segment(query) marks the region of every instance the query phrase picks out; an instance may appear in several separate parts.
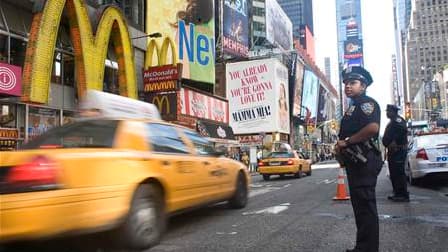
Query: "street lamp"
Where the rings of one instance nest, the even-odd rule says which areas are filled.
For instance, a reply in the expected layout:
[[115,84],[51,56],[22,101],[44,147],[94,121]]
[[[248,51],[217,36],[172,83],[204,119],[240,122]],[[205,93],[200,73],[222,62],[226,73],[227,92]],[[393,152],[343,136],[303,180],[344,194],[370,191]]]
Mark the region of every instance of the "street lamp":
[[130,39],[132,40],[137,39],[150,37],[151,38],[158,38],[162,37],[162,34],[160,32],[157,32],[153,33],[146,35],[135,37]]

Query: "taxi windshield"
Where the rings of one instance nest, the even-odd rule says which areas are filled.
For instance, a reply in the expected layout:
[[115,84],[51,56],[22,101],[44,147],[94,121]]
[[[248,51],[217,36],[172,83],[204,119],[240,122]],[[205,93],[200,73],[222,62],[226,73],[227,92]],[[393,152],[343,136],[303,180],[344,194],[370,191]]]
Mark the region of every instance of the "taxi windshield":
[[294,156],[295,155],[291,152],[273,152],[269,154],[268,154],[267,158],[293,158]]
[[112,148],[113,146],[114,138],[118,123],[116,120],[93,120],[89,121],[85,121],[77,122],[60,127],[55,128],[46,132],[46,133],[22,146],[22,149],[46,149],[69,148]]

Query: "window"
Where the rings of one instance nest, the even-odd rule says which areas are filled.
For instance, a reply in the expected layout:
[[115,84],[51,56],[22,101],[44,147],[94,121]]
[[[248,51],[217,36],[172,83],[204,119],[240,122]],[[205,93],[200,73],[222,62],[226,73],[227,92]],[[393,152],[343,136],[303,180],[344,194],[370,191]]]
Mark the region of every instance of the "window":
[[24,64],[26,52],[27,43],[23,40],[11,37],[10,40],[11,45],[10,48],[10,64],[12,65],[21,66],[21,68]]
[[144,31],[145,13],[145,0],[123,0],[119,1],[115,0],[98,0],[97,4],[101,5],[110,4],[114,4],[121,8],[124,14],[129,22],[129,24],[142,31]]
[[23,149],[50,148],[109,148],[113,147],[115,133],[118,125],[118,121],[104,120],[78,122],[70,124],[50,130],[41,136],[23,146]]
[[8,63],[8,37],[2,34],[0,34],[0,62]]
[[174,153],[188,153],[188,148],[180,137],[175,127],[169,125],[161,124],[149,123],[151,124],[147,124],[147,133],[148,141],[152,147],[153,151],[157,152]]
[[292,152],[273,152],[269,154],[268,153],[267,158],[294,158],[294,153]]
[[212,143],[200,136],[195,132],[187,130],[184,130],[184,132],[189,139],[191,140],[194,145],[196,150],[199,155],[209,155],[215,153],[215,150]]

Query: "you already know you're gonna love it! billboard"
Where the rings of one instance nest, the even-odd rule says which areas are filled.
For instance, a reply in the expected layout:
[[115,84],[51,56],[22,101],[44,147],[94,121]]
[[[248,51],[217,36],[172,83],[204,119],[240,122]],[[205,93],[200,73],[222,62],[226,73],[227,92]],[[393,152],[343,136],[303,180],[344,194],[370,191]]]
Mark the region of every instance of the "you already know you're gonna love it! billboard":
[[[207,83],[214,84],[215,80],[215,39],[214,0],[173,0],[169,1],[153,0],[147,0],[147,21],[146,25],[148,34],[158,33],[162,34],[162,39],[168,38],[175,42],[176,48],[175,52],[168,51],[167,54],[176,53],[175,58],[177,58],[182,65],[182,78]],[[171,59],[171,54],[166,56]]]
[[289,134],[290,130],[289,111],[289,98],[287,94],[288,86],[288,69],[276,59],[267,59],[265,60],[259,60],[234,63],[226,65],[227,92],[227,96],[229,103],[229,123],[235,134],[250,134],[264,132],[277,132]]

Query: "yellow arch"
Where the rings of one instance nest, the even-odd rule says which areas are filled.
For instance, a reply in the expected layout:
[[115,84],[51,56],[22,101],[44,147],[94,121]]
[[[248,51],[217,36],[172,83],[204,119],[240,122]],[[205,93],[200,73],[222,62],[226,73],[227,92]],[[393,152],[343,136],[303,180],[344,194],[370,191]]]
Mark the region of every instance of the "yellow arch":
[[162,45],[160,48],[155,39],[151,39],[148,44],[146,53],[145,58],[145,68],[151,67],[154,66],[153,60],[154,52],[155,50],[157,58],[158,61],[156,66],[160,66],[168,64],[167,63],[167,59],[169,55],[168,53],[168,49],[171,49],[171,65],[176,66],[178,62],[177,55],[176,47],[174,42],[171,38],[167,37],[166,36],[163,40]]
[[23,100],[33,102],[44,103],[48,102],[48,96],[56,41],[62,13],[65,6],[69,16],[71,35],[75,53],[78,95],[82,97],[87,89],[102,90],[103,86],[105,61],[109,42],[112,39],[117,55],[119,67],[119,89],[121,95],[137,99],[137,88],[132,44],[126,22],[120,10],[116,7],[110,6],[104,9],[96,30],[96,35],[93,34],[86,6],[83,0],[53,0],[47,1],[42,12],[35,14],[32,24],[23,73],[23,83],[24,87]]

